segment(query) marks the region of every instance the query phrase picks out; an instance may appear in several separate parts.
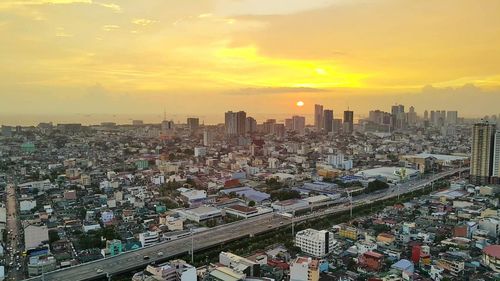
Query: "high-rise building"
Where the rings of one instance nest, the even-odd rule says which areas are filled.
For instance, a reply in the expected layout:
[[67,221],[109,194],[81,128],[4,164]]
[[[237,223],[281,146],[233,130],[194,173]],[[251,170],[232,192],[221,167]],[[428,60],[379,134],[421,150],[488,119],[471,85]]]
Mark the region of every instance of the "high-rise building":
[[286,120],[285,118],[285,129],[288,131],[293,131],[293,120],[291,118],[287,118]]
[[251,118],[250,116],[246,118],[246,132],[249,133],[253,133],[257,131],[257,124],[256,120],[252,117]]
[[267,121],[263,123],[263,132],[266,134],[273,134],[274,132],[274,126],[276,123],[276,119],[268,119]]
[[296,132],[300,135],[304,135],[305,133],[305,117],[301,116],[293,116],[292,119],[292,124],[293,128],[292,130]]
[[317,131],[320,131],[323,127],[324,123],[323,118],[323,105],[315,104],[314,121],[314,125]]
[[437,121],[436,112],[433,110],[431,110],[430,113],[430,120],[429,120],[432,125],[438,124],[437,123],[436,119]]
[[190,130],[194,130],[198,129],[199,125],[199,118],[187,118],[187,125]]
[[246,132],[246,112],[242,111],[237,112],[229,111],[225,113],[225,124],[226,134],[227,136],[231,136],[244,135]]
[[500,184],[500,131],[496,131],[494,139],[493,154],[493,161],[492,174],[491,183],[496,184]]
[[392,121],[392,125],[393,129],[397,130],[398,129],[404,129],[406,126],[406,116],[405,112],[404,105],[395,105],[391,107]]
[[412,106],[411,105],[409,111],[407,115],[407,120],[409,125],[412,126],[416,125],[417,121],[417,113],[415,112],[415,108]]
[[334,119],[332,125],[332,132],[336,134],[340,133],[342,129],[342,119],[338,118],[339,119]]
[[236,113],[237,129],[238,136],[239,135],[245,135],[246,131],[246,112],[242,111],[240,111]]
[[174,134],[175,130],[175,125],[173,121],[164,120],[161,124],[161,134],[165,136],[170,136]]
[[328,133],[333,131],[333,118],[334,120],[333,110],[324,110],[323,115],[323,129]]
[[425,110],[424,113],[424,121],[428,121],[429,119],[429,114],[428,110]]
[[206,146],[211,146],[213,143],[213,133],[209,129],[205,128],[203,136],[203,145]]
[[474,124],[472,135],[472,146],[470,168],[470,183],[478,185],[484,185],[489,183],[493,168],[493,152],[495,141],[495,133],[496,125],[484,120],[481,122]]
[[458,111],[448,111],[447,114],[446,119],[446,123],[450,125],[454,125],[458,123]]
[[283,124],[277,123],[279,124],[274,124],[274,135],[278,138],[283,138],[285,135],[285,125]]
[[346,134],[350,134],[353,132],[354,128],[354,122],[353,111],[347,110],[348,111],[344,111],[343,128],[343,132]]

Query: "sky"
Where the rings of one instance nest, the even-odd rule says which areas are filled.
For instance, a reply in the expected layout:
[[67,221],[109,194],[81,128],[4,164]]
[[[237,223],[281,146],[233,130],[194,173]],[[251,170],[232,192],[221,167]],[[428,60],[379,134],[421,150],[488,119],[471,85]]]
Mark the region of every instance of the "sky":
[[[215,122],[223,120],[223,112],[229,110],[246,110],[249,115],[311,115],[315,102],[333,109],[337,118],[348,107],[360,115],[366,115],[370,109],[390,110],[392,104],[413,105],[420,114],[425,110],[441,109],[458,110],[461,116],[476,117],[500,113],[500,0],[167,0],[1,0],[0,5],[0,124],[2,116],[100,114],[156,114],[160,119],[164,111],[170,116],[218,116],[209,120]],[[299,109],[295,103],[304,100],[305,106]]]

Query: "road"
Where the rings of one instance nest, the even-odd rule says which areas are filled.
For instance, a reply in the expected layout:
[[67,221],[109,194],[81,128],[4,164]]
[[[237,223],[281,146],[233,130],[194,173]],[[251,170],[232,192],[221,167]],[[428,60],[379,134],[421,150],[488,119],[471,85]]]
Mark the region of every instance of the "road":
[[[168,260],[174,256],[191,251],[191,241],[194,241],[194,247],[195,251],[223,244],[227,242],[251,235],[255,235],[291,224],[291,219],[272,213],[216,227],[203,232],[197,233],[192,236],[172,241],[159,243],[152,246],[121,254],[117,256],[107,258],[71,267],[50,272],[44,275],[44,280],[90,280],[99,279],[143,268],[148,264],[152,262],[160,262]],[[398,189],[391,189],[379,194],[369,194],[365,196],[359,196],[353,199],[353,205],[356,206],[372,203],[375,201],[383,200],[423,188],[431,182],[454,174],[461,170],[465,171],[466,168],[462,168],[440,173],[428,178],[422,179],[417,182],[401,184]],[[350,206],[337,206],[325,209],[293,219],[294,223],[348,210]],[[29,279],[32,280],[42,280],[41,276]],[[162,257],[158,256],[159,251],[165,253]],[[144,256],[151,257],[147,260],[144,260]]]
[[24,279],[23,266],[17,267],[20,262],[20,255],[22,252],[21,246],[23,242],[22,239],[22,229],[20,226],[20,221],[18,218],[18,211],[17,204],[16,189],[15,185],[8,185],[6,191],[7,226],[8,235],[7,237],[9,248],[8,254],[6,256],[6,264],[8,265],[7,280],[20,280]]

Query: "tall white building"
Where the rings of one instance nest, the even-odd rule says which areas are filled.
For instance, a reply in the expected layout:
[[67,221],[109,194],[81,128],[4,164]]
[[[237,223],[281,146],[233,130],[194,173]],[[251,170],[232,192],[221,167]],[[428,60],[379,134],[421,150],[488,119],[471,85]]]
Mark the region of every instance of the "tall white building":
[[295,245],[301,249],[301,251],[315,257],[323,257],[332,252],[337,244],[337,242],[334,238],[333,233],[325,230],[306,229],[297,233],[295,239]]

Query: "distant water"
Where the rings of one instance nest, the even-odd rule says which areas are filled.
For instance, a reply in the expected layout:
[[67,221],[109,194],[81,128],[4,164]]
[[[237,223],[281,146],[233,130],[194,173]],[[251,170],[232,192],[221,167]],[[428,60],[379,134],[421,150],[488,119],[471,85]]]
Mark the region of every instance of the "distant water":
[[[0,125],[7,125],[14,126],[18,125],[25,126],[35,126],[43,122],[51,122],[55,125],[59,123],[80,123],[84,125],[95,125],[104,122],[114,122],[118,124],[131,124],[133,120],[143,120],[145,124],[160,123],[164,118],[163,114],[0,114]],[[218,114],[196,115],[166,114],[166,120],[172,120],[176,123],[186,123],[186,118],[191,117],[199,117],[200,123],[204,123],[209,125],[223,123],[224,121],[224,113]],[[292,114],[283,113],[267,114],[255,114],[247,113],[247,116],[253,116],[260,124],[268,119],[276,119],[278,123],[283,123],[286,118],[291,118]],[[306,119],[307,124],[314,124],[313,114],[302,114]],[[341,118],[343,117],[335,114],[335,118]]]

